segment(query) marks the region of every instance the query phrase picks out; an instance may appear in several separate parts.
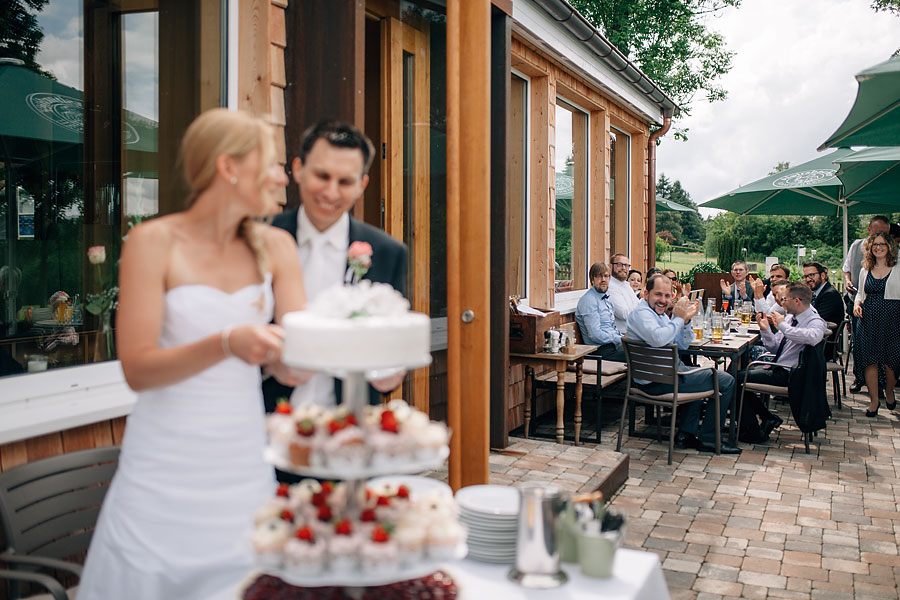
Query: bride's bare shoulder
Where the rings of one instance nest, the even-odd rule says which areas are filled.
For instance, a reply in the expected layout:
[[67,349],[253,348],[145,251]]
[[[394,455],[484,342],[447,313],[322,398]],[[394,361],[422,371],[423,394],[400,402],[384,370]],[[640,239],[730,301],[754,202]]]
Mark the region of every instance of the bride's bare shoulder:
[[180,224],[177,215],[167,215],[143,222],[130,229],[125,238],[123,253],[132,252],[138,252],[156,256],[167,253],[180,234]]

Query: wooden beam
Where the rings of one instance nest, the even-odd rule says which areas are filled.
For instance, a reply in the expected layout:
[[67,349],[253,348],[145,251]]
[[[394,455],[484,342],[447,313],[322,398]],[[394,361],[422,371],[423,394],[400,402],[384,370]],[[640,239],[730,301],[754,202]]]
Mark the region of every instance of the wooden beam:
[[[491,233],[490,296],[491,313],[490,336],[490,446],[503,448],[508,445],[508,423],[507,396],[509,365],[509,312],[507,299],[509,295],[507,274],[509,221],[507,217],[507,207],[509,196],[509,172],[506,167],[508,160],[507,149],[508,127],[507,120],[510,102],[511,18],[495,6],[492,10],[491,31],[491,210],[490,229]],[[521,196],[517,196],[516,201],[521,202]]]
[[[455,489],[468,485],[488,483],[490,364],[490,201],[490,139],[486,134],[490,129],[490,0],[470,0],[448,3],[447,18],[447,260],[448,306],[448,421],[453,432],[449,471],[450,484]],[[473,319],[462,320],[465,311],[471,311]]]

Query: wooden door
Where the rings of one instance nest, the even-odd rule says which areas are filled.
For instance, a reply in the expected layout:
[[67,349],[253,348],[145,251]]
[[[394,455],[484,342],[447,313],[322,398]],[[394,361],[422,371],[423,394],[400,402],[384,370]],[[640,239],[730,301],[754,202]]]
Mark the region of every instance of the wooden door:
[[[409,249],[409,265],[407,283],[408,296],[414,311],[429,314],[430,266],[429,230],[430,226],[430,114],[429,41],[426,27],[420,29],[391,17],[382,19],[382,70],[381,93],[383,149],[381,168],[382,196],[384,200],[384,228],[393,237],[406,243]],[[428,367],[411,372],[403,386],[402,395],[411,403],[428,414],[429,372]]]

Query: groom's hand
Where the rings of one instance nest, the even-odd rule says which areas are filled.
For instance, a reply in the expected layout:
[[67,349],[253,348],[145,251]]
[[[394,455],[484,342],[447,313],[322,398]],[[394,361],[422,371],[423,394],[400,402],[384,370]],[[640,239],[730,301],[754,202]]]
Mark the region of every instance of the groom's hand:
[[394,375],[379,379],[369,381],[370,384],[378,391],[382,393],[388,393],[396,389],[402,384],[407,372],[404,370]]

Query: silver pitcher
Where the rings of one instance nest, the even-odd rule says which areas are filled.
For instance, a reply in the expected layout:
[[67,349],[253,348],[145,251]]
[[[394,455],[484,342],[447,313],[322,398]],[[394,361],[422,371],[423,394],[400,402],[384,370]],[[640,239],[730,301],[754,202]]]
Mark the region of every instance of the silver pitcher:
[[566,497],[559,488],[539,483],[525,484],[519,488],[521,497],[518,525],[518,539],[515,565],[508,574],[509,579],[529,588],[552,588],[566,582],[568,578],[565,572],[561,570],[558,531],[558,520],[566,504]]

